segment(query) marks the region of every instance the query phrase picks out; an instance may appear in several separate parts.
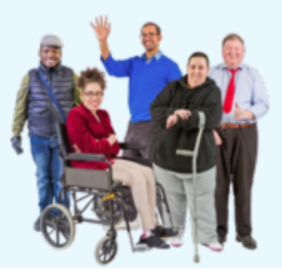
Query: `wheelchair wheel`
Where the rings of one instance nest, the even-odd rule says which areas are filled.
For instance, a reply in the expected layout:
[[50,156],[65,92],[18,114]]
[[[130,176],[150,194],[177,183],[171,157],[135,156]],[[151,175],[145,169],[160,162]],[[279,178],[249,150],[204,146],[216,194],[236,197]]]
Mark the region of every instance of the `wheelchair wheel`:
[[[110,222],[111,220],[110,201],[108,200],[103,202],[102,199],[104,197],[99,196],[95,196],[93,210],[97,218],[101,221]],[[113,211],[115,216],[114,219],[114,225],[118,224],[122,221],[124,216],[123,209],[121,201],[117,200],[118,199],[113,199]]]
[[114,258],[116,254],[118,249],[118,245],[116,240],[108,236],[107,236],[103,238],[102,238],[96,246],[95,253],[95,258],[98,263],[102,265],[105,265],[111,262]]
[[57,249],[63,249],[68,247],[73,241],[75,234],[75,225],[72,217],[69,210],[65,206],[58,204],[48,206],[42,213],[41,216],[41,222],[40,227],[43,235],[48,244]]

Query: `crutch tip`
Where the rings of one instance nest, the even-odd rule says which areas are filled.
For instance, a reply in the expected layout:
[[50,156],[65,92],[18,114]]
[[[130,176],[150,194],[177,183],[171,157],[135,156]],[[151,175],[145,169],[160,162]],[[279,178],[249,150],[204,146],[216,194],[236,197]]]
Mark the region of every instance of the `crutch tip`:
[[199,255],[195,255],[194,257],[194,261],[195,263],[199,263],[200,262],[200,258]]

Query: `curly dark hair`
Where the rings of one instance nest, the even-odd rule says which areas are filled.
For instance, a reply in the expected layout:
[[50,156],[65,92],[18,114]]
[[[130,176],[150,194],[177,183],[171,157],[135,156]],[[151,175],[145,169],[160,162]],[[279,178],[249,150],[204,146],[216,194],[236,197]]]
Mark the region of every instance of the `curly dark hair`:
[[93,69],[88,68],[84,71],[81,71],[80,76],[77,81],[77,84],[79,88],[84,89],[86,85],[86,84],[94,82],[99,84],[101,87],[103,91],[106,87],[105,73],[100,71],[96,68],[91,68]]

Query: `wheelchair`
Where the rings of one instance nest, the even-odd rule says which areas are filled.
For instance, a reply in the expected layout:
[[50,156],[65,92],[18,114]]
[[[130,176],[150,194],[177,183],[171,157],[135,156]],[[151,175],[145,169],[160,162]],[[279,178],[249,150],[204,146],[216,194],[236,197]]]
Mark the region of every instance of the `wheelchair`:
[[[57,126],[60,156],[63,162],[63,174],[61,178],[62,186],[59,195],[59,203],[50,205],[41,213],[41,222],[40,226],[44,238],[51,247],[58,249],[64,249],[71,245],[74,239],[76,224],[86,222],[109,226],[106,236],[101,239],[96,246],[95,253],[95,258],[98,263],[102,265],[108,264],[114,259],[118,250],[116,226],[124,218],[131,246],[133,252],[144,251],[148,250],[147,245],[134,245],[125,204],[129,188],[120,182],[114,181],[112,177],[112,168],[110,163],[104,155],[80,153],[71,153],[68,141],[65,123],[59,122]],[[75,168],[71,166],[70,160],[95,161],[104,161],[108,166],[108,170],[94,170]],[[164,190],[160,186],[161,200],[165,206],[166,211],[169,215],[172,224],[169,206],[166,199]],[[120,143],[120,149],[141,149],[145,147],[139,145],[127,143]],[[90,219],[83,216],[83,213],[88,209],[90,205],[94,205],[93,210],[97,219]],[[124,159],[133,161],[147,166],[151,166],[150,162],[144,159],[134,158],[118,157]],[[73,200],[73,214],[71,213],[67,197],[69,192]],[[77,205],[82,201],[87,201],[83,208]],[[78,198],[78,194],[83,196]],[[66,205],[65,207],[62,202]]]

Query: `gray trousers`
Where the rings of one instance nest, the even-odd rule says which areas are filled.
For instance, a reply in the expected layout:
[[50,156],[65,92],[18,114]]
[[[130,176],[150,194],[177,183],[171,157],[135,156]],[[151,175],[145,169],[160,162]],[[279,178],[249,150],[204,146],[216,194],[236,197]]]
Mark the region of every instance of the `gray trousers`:
[[[193,175],[174,172],[161,168],[153,163],[156,179],[164,187],[169,205],[174,227],[185,228],[187,206],[190,210],[190,213],[193,239],[195,242],[194,229],[195,231],[194,224],[195,211],[193,198],[194,200],[194,196],[197,202],[197,239],[198,243],[209,243],[217,241],[216,226],[215,197],[214,198],[216,183],[216,166],[207,171],[197,174],[196,181],[196,192],[194,195],[193,180]],[[170,226],[169,216],[164,209],[164,218],[166,227]]]

